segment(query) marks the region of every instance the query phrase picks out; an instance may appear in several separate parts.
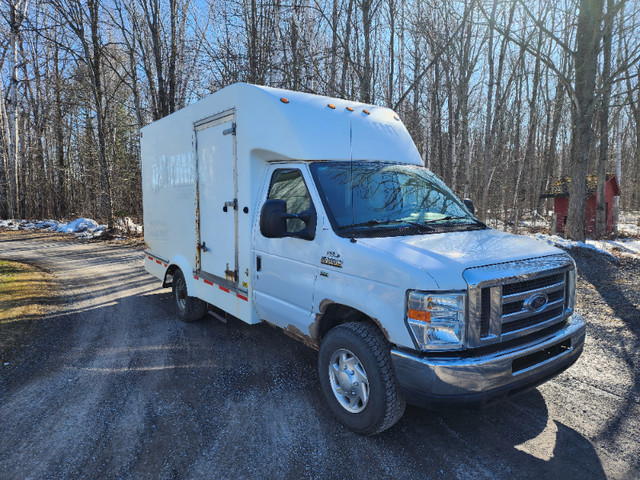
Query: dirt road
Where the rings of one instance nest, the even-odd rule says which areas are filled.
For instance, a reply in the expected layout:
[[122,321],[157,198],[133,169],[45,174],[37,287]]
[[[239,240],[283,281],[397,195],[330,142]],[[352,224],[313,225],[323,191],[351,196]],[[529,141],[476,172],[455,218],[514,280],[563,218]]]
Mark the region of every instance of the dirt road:
[[[640,301],[637,284],[640,262],[633,260],[618,274],[615,263],[599,255],[576,257],[581,271],[579,306],[588,323],[587,343],[582,357],[574,367],[538,389],[500,405],[483,410],[436,413],[410,407],[395,428],[373,438],[358,437],[339,425],[323,405],[316,373],[316,353],[266,325],[250,326],[236,322],[222,323],[211,318],[195,324],[181,324],[173,315],[170,293],[142,270],[142,251],[137,248],[54,240],[43,234],[0,234],[0,258],[29,262],[51,273],[61,293],[54,312],[38,324],[37,334],[9,359],[0,359],[0,477],[4,479],[77,478],[300,478],[559,479],[640,478]],[[602,284],[605,274],[616,275],[619,281]]]

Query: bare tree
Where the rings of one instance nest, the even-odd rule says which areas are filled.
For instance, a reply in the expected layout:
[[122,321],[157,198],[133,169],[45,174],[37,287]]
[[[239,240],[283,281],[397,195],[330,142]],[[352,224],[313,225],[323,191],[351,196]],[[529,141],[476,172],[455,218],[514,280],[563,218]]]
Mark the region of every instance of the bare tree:
[[606,183],[606,173],[607,160],[609,149],[609,124],[610,118],[609,114],[611,90],[611,61],[612,45],[613,25],[616,17],[615,13],[615,4],[614,0],[607,0],[607,5],[602,38],[603,48],[602,73],[601,78],[602,88],[601,109],[599,117],[600,122],[600,142],[599,155],[597,165],[597,196],[596,219],[596,236],[601,237],[606,233],[607,221],[607,207],[605,191]]
[[7,12],[3,15],[9,26],[9,38],[11,79],[6,94],[7,98],[8,128],[8,146],[9,158],[6,172],[11,171],[10,179],[8,183],[8,193],[7,197],[9,214],[15,216],[20,216],[19,203],[19,144],[20,140],[19,135],[18,86],[19,56],[19,38],[29,0],[7,0]]
[[101,193],[104,197],[104,204],[108,226],[111,230],[114,225],[114,213],[112,201],[112,190],[109,165],[107,157],[104,122],[105,121],[104,90],[102,73],[103,61],[103,48],[100,29],[100,5],[99,0],[87,0],[86,4],[77,0],[57,0],[52,2],[53,6],[74,34],[80,44],[80,50],[74,53],[78,61],[82,63],[87,69],[96,116],[99,160],[101,170],[102,186]]
[[573,123],[572,134],[572,181],[570,186],[569,207],[566,229],[568,237],[577,240],[584,241],[586,236],[585,225],[586,187],[587,165],[592,136],[592,124],[595,108],[595,89],[597,69],[597,59],[601,36],[600,26],[603,12],[604,4],[603,0],[580,0],[576,37],[575,70],[575,90],[572,108]]

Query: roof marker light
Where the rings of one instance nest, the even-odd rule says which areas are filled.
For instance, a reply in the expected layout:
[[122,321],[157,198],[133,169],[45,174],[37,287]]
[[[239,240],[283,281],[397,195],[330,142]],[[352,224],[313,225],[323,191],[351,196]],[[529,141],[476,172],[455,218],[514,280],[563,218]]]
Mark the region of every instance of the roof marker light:
[[366,109],[363,109],[363,112],[368,115],[370,114],[370,111]]
[[283,97],[281,97],[280,100],[283,103],[288,104],[289,102],[289,100],[287,98]]
[[347,106],[346,109],[351,112],[352,112],[355,110],[351,107]]
[[398,116],[394,116],[394,118],[396,121],[400,121],[400,118]]
[[336,108],[335,105],[334,105],[330,103],[327,105],[327,106],[332,109],[335,109]]

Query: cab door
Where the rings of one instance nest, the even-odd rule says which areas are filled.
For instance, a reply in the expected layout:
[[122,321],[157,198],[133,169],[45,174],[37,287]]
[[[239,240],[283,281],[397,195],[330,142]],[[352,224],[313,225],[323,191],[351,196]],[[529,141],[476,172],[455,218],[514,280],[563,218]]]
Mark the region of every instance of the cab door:
[[[287,235],[283,238],[265,238],[258,229],[254,234],[254,302],[260,318],[296,333],[291,327],[296,327],[303,335],[309,335],[314,291],[318,268],[314,261],[318,256],[319,246],[315,240],[317,227],[315,223],[312,227],[307,226],[302,220],[291,218],[287,220]],[[270,170],[270,179],[267,191],[262,200],[277,199],[286,201],[287,214],[295,214],[314,212],[315,218],[315,205],[308,187],[309,180],[305,178],[306,168],[272,166]]]

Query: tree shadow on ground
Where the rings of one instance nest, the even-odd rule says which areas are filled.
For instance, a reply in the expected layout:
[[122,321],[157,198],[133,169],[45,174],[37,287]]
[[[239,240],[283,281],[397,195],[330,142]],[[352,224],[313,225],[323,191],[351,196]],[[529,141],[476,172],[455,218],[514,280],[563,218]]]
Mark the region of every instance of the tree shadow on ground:
[[[616,352],[611,354],[623,359],[632,378],[631,387],[618,414],[612,418],[603,430],[605,437],[615,438],[619,433],[631,407],[637,402],[640,395],[640,307],[640,289],[638,289],[638,279],[640,275],[640,260],[630,257],[616,258],[584,249],[571,249],[570,253],[575,260],[580,277],[593,286],[618,319],[624,322],[626,331],[631,335],[612,335],[601,329],[589,324],[587,333],[602,338],[609,336],[609,343],[617,348]],[[582,305],[578,304],[578,310],[583,309],[588,323],[590,311],[599,305]]]

